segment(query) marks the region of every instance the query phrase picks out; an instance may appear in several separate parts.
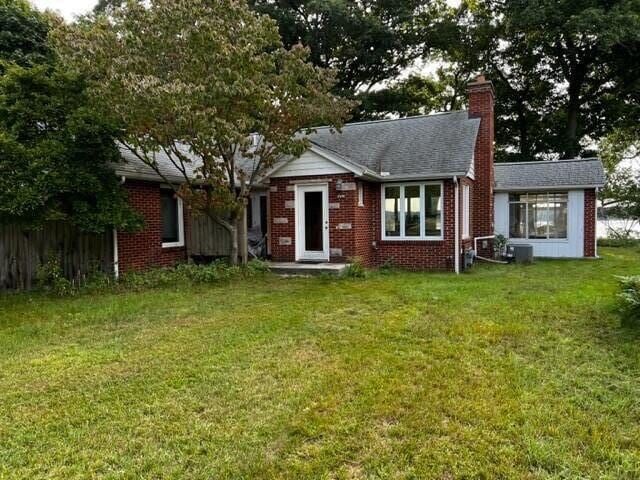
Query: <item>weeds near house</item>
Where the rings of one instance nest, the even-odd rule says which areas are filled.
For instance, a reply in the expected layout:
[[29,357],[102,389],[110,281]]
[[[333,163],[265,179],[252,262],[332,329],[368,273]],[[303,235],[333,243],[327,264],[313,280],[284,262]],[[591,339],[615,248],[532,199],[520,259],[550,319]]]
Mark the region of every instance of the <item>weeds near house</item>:
[[640,323],[640,275],[635,276],[619,277],[621,291],[618,295],[620,302],[621,309],[625,318],[625,320],[634,323]]
[[342,274],[346,278],[364,278],[366,275],[366,270],[363,263],[362,259],[358,257],[355,257],[350,259],[348,264],[344,270]]
[[216,284],[236,278],[247,278],[263,274],[269,271],[267,263],[259,260],[250,261],[246,266],[233,266],[221,260],[206,265],[186,264],[181,264],[171,267],[154,268],[144,272],[136,272],[126,273],[116,280],[113,276],[97,271],[92,272],[81,279],[69,280],[64,277],[59,260],[55,257],[51,257],[38,270],[39,287],[43,290],[59,297],[101,292],[137,290],[166,287],[179,285]]

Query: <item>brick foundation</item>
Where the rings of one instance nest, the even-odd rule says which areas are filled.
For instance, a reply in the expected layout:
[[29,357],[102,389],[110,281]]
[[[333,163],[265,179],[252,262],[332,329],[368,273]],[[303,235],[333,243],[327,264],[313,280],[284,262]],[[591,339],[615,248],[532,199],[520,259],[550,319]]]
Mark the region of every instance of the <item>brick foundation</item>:
[[[140,271],[159,266],[169,266],[187,259],[186,247],[162,248],[161,209],[160,189],[158,183],[135,181],[131,180],[126,182],[124,186],[128,193],[130,203],[137,211],[143,215],[145,224],[142,231],[133,233],[118,232],[119,269],[121,272]],[[185,207],[184,215],[185,219],[185,238],[187,238],[188,215]]]

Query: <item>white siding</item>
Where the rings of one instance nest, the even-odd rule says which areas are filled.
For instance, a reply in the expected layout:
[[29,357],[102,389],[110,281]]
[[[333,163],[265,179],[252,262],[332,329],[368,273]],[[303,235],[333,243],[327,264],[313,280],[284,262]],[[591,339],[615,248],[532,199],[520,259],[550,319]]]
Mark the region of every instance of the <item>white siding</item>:
[[342,167],[311,151],[307,151],[300,157],[292,161],[272,175],[273,178],[284,177],[329,175],[336,174],[349,173],[349,171]]
[[[528,244],[534,246],[534,256],[541,257],[583,257],[584,253],[584,190],[573,190],[568,192],[567,239],[558,240],[520,239],[509,239],[509,244]],[[495,194],[495,232],[508,237],[509,231],[509,194],[500,192]]]

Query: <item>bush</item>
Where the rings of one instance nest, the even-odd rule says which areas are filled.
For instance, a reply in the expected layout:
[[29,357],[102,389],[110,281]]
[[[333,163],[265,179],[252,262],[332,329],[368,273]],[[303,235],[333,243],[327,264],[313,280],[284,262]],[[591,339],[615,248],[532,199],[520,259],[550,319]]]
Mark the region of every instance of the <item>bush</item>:
[[631,247],[640,246],[640,239],[630,238],[603,238],[598,240],[598,246],[607,247]]
[[120,291],[133,290],[190,284],[214,284],[238,277],[248,278],[263,274],[269,271],[268,263],[260,261],[252,261],[246,266],[231,266],[225,261],[219,260],[210,264],[204,265],[189,264],[185,263],[170,267],[155,268],[144,272],[134,272],[123,274],[117,281],[111,276],[98,271],[92,273],[80,281],[75,282],[65,278],[59,263],[54,257],[38,268],[39,286],[45,290],[60,296],[74,295],[81,292],[95,292],[111,290]]
[[622,312],[626,319],[635,322],[640,322],[640,275],[635,276],[619,277],[620,287],[622,291],[618,295],[620,302]]
[[343,272],[343,276],[347,278],[364,278],[366,275],[366,271],[362,259],[357,257],[350,259],[349,263]]
[[50,255],[44,263],[38,266],[36,275],[37,285],[41,288],[58,296],[65,296],[75,294],[77,289],[75,284],[71,281],[67,279],[64,275],[60,260],[54,255]]

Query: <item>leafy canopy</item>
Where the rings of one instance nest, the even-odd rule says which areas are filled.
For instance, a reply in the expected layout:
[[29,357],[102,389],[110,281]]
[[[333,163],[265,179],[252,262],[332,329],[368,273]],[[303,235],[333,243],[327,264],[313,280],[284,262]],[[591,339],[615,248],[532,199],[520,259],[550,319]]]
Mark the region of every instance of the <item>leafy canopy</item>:
[[61,68],[45,39],[53,18],[36,12],[21,2],[4,2],[0,7],[9,9],[16,15],[11,22],[13,30],[3,32],[3,39],[25,38],[20,54],[3,52],[1,60],[5,70],[0,76],[0,223],[13,223],[36,229],[49,220],[64,220],[87,232],[101,232],[115,227],[125,230],[139,228],[141,220],[130,207],[110,164],[119,161],[119,153],[114,143],[115,127],[89,108],[83,79]]
[[[332,73],[306,62],[309,51],[297,45],[288,50],[283,47],[275,22],[250,10],[244,1],[228,0],[157,0],[142,2],[130,0],[122,6],[108,9],[106,14],[96,14],[56,33],[57,42],[66,60],[89,79],[93,97],[107,117],[124,126],[121,138],[131,151],[160,174],[155,158],[157,152],[164,152],[183,174],[183,183],[178,192],[196,213],[205,213],[234,233],[236,216],[242,211],[246,197],[261,175],[284,155],[300,155],[307,146],[306,140],[295,134],[302,128],[318,124],[341,125],[352,105],[329,93],[334,81]],[[196,166],[195,179],[187,173]],[[201,163],[193,165],[193,157],[201,159]]]

